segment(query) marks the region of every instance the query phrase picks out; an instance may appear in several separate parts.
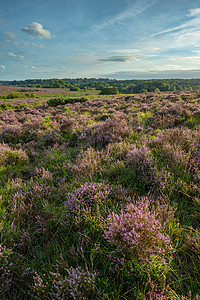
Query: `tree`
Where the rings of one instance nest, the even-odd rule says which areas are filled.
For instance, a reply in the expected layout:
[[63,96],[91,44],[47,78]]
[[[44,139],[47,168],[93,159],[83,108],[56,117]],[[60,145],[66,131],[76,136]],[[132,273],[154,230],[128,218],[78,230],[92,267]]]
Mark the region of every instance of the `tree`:
[[100,93],[100,95],[110,95],[119,94],[119,92],[117,88],[115,87],[106,87],[102,89]]

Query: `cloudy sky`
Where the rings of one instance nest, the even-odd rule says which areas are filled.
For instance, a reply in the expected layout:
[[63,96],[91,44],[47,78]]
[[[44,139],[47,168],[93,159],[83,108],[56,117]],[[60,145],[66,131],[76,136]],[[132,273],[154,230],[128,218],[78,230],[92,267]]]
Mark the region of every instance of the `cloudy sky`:
[[33,0],[7,0],[0,2],[0,80],[19,80],[35,78],[57,78],[104,77],[120,79],[177,78],[191,78],[200,77],[200,0],[182,0]]

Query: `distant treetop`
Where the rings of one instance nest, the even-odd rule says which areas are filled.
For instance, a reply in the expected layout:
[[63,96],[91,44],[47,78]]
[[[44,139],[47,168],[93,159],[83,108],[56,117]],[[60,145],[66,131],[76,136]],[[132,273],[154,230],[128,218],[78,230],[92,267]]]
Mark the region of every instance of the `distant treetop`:
[[81,90],[94,89],[98,91],[102,94],[118,94],[116,93],[130,94],[146,92],[165,91],[171,91],[194,90],[200,90],[200,78],[192,79],[163,79],[141,80],[120,80],[104,78],[82,78],[72,79],[68,78],[60,79],[52,78],[54,79],[30,79],[22,81],[16,81],[18,80],[10,81],[0,81],[0,85],[8,85],[28,87],[47,88],[68,88],[72,91],[77,91]]

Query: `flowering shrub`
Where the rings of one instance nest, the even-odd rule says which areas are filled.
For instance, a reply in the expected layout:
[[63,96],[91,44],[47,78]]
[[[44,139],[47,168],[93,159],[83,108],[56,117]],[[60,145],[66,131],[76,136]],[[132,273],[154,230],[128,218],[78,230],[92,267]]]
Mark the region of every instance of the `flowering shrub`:
[[187,128],[183,127],[179,128],[176,128],[164,130],[162,133],[158,133],[155,138],[154,138],[147,144],[152,148],[157,148],[161,147],[165,144],[171,143],[170,144],[174,146],[180,145],[181,149],[187,152],[189,151],[189,150],[193,152],[196,148],[198,144],[200,137],[200,133],[197,131],[191,130]]
[[181,168],[184,173],[186,172],[190,173],[191,172],[196,174],[198,167],[199,147],[199,143],[200,135],[198,131],[191,130],[187,128],[179,128],[169,129],[165,131],[156,135],[156,137],[149,141],[148,144],[154,154],[155,155],[167,165],[174,170],[180,169]]
[[[0,279],[1,277],[0,284],[1,298],[3,299],[7,299],[11,298],[14,299],[16,294],[16,287],[20,286],[24,291],[28,289],[29,288],[32,281],[33,270],[30,268],[25,267],[25,265],[23,260],[24,259],[14,253],[12,249],[5,247],[7,246],[0,245]],[[21,295],[23,299],[23,294],[21,294]]]
[[67,195],[67,199],[65,202],[65,206],[68,212],[75,212],[79,210],[81,209],[79,208],[85,208],[89,207],[93,209],[94,208],[96,204],[110,205],[123,200],[126,196],[126,192],[121,186],[117,186],[115,187],[111,185],[103,183],[96,183],[92,182],[90,183],[86,182],[83,186],[82,184],[81,187],[76,189]]
[[2,134],[1,133],[2,137],[2,138],[4,142],[14,142],[18,140],[21,136],[22,132],[22,126],[18,124],[16,125],[7,125],[3,127]]
[[1,284],[1,288],[5,289],[5,290],[9,289],[12,284],[12,276],[11,271],[10,269],[13,263],[9,259],[12,254],[13,253],[11,249],[9,249],[4,246],[0,245],[0,262],[1,268],[0,266]]
[[97,275],[96,272],[93,273],[89,271],[86,264],[85,269],[79,267],[75,268],[71,267],[65,270],[67,274],[64,276],[59,273],[50,272],[53,282],[47,279],[45,275],[42,278],[36,271],[34,278],[33,276],[34,281],[33,292],[36,299],[75,299],[86,300],[91,297],[94,291],[95,287],[95,279]]
[[91,297],[91,295],[95,288],[95,284],[96,272],[93,273],[88,270],[87,265],[85,270],[80,267],[75,268],[71,267],[65,271],[67,271],[67,276],[63,277],[59,274],[54,274],[56,279],[58,279],[54,281],[54,287],[56,291],[54,295],[55,299],[65,299],[67,295],[69,300],[70,299],[74,299],[87,300],[90,295]]
[[[52,186],[45,180],[44,182],[34,183],[27,185],[25,184],[20,187],[14,188],[9,199],[7,204],[9,209],[9,214],[15,221],[22,225],[24,224],[26,225],[34,222],[35,224],[38,223],[38,210],[43,206],[43,202],[45,199],[49,199],[53,196],[54,187]],[[6,194],[5,197],[6,200]]]
[[76,164],[72,165],[68,164],[68,166],[72,171],[75,176],[79,176],[79,177],[92,179],[93,176],[97,170],[98,166],[100,166],[101,160],[100,156],[100,152],[91,147],[86,150],[85,151],[81,150],[78,155],[76,159]]
[[68,132],[72,131],[73,128],[75,123],[75,119],[72,119],[62,118],[62,121],[60,125],[60,130],[63,132]]
[[147,190],[151,189],[153,193],[161,189],[163,185],[162,179],[158,172],[156,165],[156,161],[150,153],[150,152],[145,146],[138,149],[136,148],[128,152],[125,161],[126,163],[131,169],[134,177],[132,178],[137,182],[138,186],[138,187],[142,187],[144,191],[149,191]]
[[121,212],[119,215],[114,213],[108,216],[104,236],[107,241],[112,244],[116,245],[118,248],[132,256],[136,256],[141,262],[145,262],[149,260],[152,255],[155,256],[165,262],[165,256],[169,256],[172,251],[172,245],[169,237],[163,234],[163,228],[160,223],[156,218],[156,214],[150,210],[150,203],[148,199],[144,198],[140,203],[136,204],[131,203],[126,206],[126,210]]
[[122,138],[129,136],[130,132],[130,130],[125,119],[121,119],[116,117],[116,118],[111,119],[107,119],[106,121],[93,124],[87,127],[82,133],[80,139],[84,141],[84,140],[92,146],[94,146],[98,148],[101,147],[105,147],[108,143],[118,142],[122,141]]
[[11,165],[22,165],[28,161],[28,157],[26,153],[26,152],[21,149],[17,150],[12,149],[12,148],[5,144],[0,144],[0,163],[4,165],[10,164]]

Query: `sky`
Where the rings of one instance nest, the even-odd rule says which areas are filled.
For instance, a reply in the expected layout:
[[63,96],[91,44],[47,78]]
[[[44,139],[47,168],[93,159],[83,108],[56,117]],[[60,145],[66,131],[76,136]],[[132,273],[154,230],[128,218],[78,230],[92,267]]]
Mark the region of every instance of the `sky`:
[[57,78],[104,78],[127,79],[187,78],[200,78],[200,0],[182,0],[33,0],[1,0],[0,5],[0,80],[13,80]]

